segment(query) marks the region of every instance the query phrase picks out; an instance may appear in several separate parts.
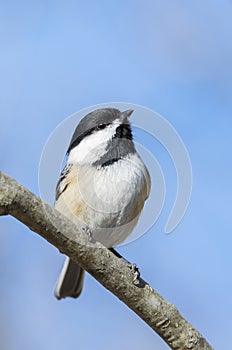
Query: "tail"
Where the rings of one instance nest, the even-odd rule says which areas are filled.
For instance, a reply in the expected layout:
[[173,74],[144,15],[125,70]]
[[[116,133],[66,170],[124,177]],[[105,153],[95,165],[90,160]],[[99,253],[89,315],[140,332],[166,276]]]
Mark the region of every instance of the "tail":
[[74,262],[67,257],[66,258],[66,259],[60,275],[56,285],[55,291],[54,293],[57,299],[60,299],[68,297],[77,298],[81,293],[83,287],[84,277],[84,270],[80,267]]

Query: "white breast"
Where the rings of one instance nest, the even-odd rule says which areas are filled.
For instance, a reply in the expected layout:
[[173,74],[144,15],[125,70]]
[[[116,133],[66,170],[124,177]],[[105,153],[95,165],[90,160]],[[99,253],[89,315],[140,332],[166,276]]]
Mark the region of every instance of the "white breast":
[[[63,212],[68,211],[64,209],[64,205],[69,205],[69,216],[71,220],[77,220],[81,219],[86,224],[91,227],[95,239],[110,247],[114,246],[124,241],[131,232],[136,224],[138,220],[145,201],[149,194],[150,188],[150,180],[148,172],[145,166],[136,153],[116,162],[109,166],[96,168],[88,165],[77,166],[71,175],[73,179],[65,191],[59,198],[56,207]],[[78,206],[79,210],[75,210]],[[70,211],[70,204],[72,208]]]

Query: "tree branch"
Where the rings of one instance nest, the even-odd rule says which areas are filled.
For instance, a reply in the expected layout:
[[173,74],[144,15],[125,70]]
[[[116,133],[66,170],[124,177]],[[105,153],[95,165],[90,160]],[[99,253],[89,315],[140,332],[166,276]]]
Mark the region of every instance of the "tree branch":
[[183,318],[175,307],[164,299],[147,283],[140,278],[136,285],[133,281],[134,276],[132,268],[124,260],[119,258],[98,242],[90,242],[81,224],[75,225],[64,216],[7,175],[0,172],[0,215],[12,215],[57,248],[62,253],[68,256],[87,271],[105,287],[121,300],[152,328],[172,349],[212,350],[212,348],[196,329]]

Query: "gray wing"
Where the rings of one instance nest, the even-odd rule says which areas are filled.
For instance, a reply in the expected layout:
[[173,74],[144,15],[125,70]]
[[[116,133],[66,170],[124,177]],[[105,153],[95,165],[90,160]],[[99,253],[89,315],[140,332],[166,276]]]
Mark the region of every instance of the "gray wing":
[[[83,287],[84,277],[84,270],[73,261],[67,257],[63,268],[56,285],[55,291],[55,295],[57,299],[61,299],[66,297],[70,297],[77,298],[81,293]],[[67,177],[71,170],[74,164],[68,163],[64,168],[61,173],[59,179],[57,183],[55,197],[55,201],[57,201],[59,197],[62,193],[67,187],[69,183],[67,180]]]
[[66,178],[68,174],[73,166],[73,164],[69,163],[67,163],[61,173],[58,181],[56,187],[55,197],[55,201],[57,201],[62,192],[64,191],[67,186]]

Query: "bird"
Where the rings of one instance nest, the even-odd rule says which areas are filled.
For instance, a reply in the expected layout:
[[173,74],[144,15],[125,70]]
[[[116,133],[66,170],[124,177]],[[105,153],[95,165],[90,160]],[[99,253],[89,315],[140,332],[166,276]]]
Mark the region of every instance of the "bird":
[[[55,199],[55,208],[72,221],[81,223],[90,230],[93,239],[101,243],[108,248],[112,248],[124,242],[127,237],[131,234],[138,221],[146,200],[149,196],[151,189],[151,179],[148,169],[137,152],[134,144],[130,117],[134,111],[130,109],[122,112],[115,108],[100,108],[90,112],[81,119],[74,132],[69,145],[66,156],[66,164],[59,177],[56,188]],[[68,297],[77,298],[82,293],[85,271],[67,256],[56,285],[54,294],[58,300]]]

